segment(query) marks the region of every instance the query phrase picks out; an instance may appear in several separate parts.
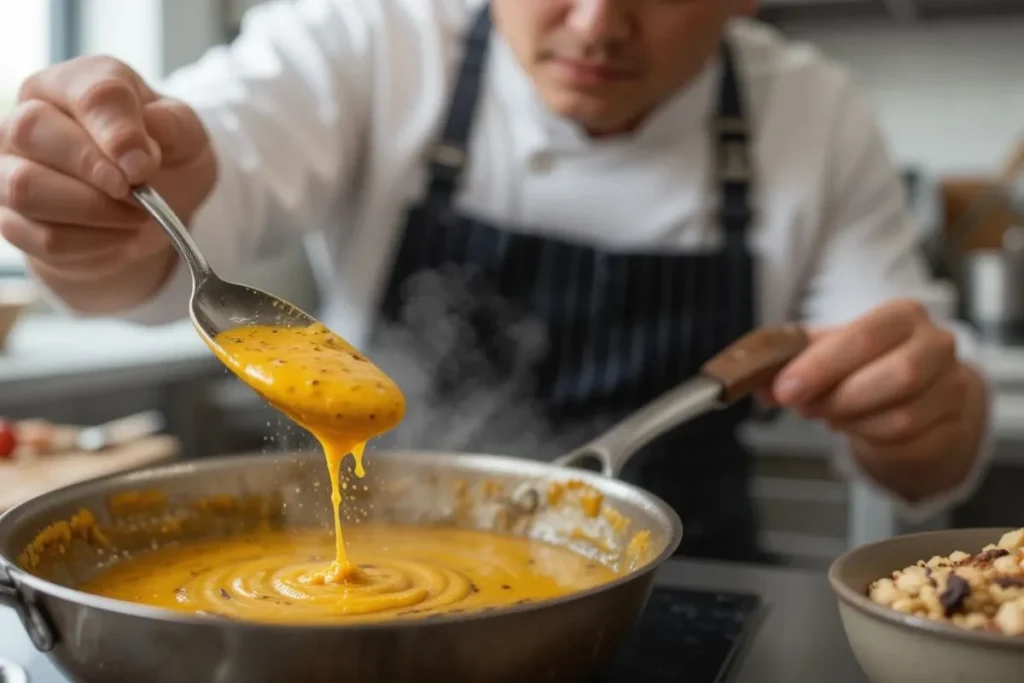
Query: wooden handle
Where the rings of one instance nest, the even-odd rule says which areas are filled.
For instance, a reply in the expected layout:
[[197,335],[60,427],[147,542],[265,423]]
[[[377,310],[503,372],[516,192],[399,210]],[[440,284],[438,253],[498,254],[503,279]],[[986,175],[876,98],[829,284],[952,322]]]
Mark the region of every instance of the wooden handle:
[[805,331],[798,325],[791,324],[778,327],[757,329],[744,336],[702,366],[702,373],[720,382],[723,388],[722,403],[732,403],[770,385],[777,374],[792,360],[806,349],[809,344],[809,339]]

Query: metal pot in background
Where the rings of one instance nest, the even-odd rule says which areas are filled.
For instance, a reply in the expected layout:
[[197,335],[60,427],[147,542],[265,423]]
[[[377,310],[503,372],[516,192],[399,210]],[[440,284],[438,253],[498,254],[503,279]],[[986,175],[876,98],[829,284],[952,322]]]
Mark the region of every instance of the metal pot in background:
[[942,187],[939,177],[919,168],[908,168],[903,171],[902,176],[908,207],[917,235],[917,242],[932,277],[938,279],[946,279],[950,278],[944,253],[946,215]]
[[[933,253],[945,263],[945,270],[953,276],[960,293],[958,307],[959,317],[975,326],[982,339],[989,342],[1007,345],[1024,344],[1024,168],[1013,166],[1015,174],[1002,177],[977,198],[949,230],[946,239],[939,244]],[[1004,231],[1001,248],[963,250],[966,240],[995,210],[1008,209],[1015,223]]]
[[958,285],[960,289],[960,316],[975,326],[982,338],[991,342],[1009,345],[1024,345],[1024,227],[1015,226],[1008,229],[1004,235],[1002,249],[982,249],[969,251],[960,258]]

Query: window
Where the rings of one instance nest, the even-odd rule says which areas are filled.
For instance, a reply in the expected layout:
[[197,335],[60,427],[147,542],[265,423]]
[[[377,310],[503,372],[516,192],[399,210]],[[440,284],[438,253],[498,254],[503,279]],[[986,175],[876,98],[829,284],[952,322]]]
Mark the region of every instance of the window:
[[[0,22],[0,117],[5,116],[14,105],[21,82],[28,76],[56,59],[60,59],[72,52],[73,46],[68,40],[71,17],[76,0],[53,0],[46,2],[34,1],[5,3]],[[0,272],[23,272],[23,261],[21,253],[0,238]]]
[[4,10],[4,20],[0,24],[0,63],[3,67],[0,71],[0,112],[6,114],[13,105],[18,87],[25,77],[47,64],[50,60],[50,44],[49,7],[47,3],[33,2],[11,3]]

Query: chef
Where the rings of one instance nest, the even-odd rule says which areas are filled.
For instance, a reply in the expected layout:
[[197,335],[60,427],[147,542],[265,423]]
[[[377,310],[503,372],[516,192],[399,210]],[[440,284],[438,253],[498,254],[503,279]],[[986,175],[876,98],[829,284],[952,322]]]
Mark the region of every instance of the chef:
[[[761,400],[825,422],[838,437],[838,462],[891,497],[908,514],[926,515],[967,496],[984,466],[989,409],[986,383],[970,362],[969,338],[946,322],[917,256],[899,179],[867,101],[841,67],[752,19],[757,0],[301,0],[260,6],[248,13],[239,38],[155,85],[113,59],[91,55],[46,68],[23,83],[18,105],[0,127],[0,231],[19,250],[53,302],[71,313],[159,324],[185,317],[191,282],[166,238],[129,198],[129,185],[151,182],[183,217],[214,268],[226,278],[305,239],[324,294],[324,322],[355,343],[371,349],[406,332],[432,375],[413,415],[495,387],[509,411],[521,405],[546,428],[552,453],[574,445],[694,374],[708,357],[753,327],[799,319],[811,329],[812,345],[785,369]],[[751,462],[736,430],[755,413],[747,400],[666,435],[634,458],[625,476],[673,504],[685,522],[682,554],[737,560],[763,559],[749,488]],[[527,328],[541,331],[542,343],[522,341]]]

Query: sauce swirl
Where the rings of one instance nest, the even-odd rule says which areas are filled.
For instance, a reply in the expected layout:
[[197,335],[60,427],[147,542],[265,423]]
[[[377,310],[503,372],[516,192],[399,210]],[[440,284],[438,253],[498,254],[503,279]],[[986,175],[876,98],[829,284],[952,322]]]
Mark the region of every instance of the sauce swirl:
[[223,618],[282,623],[324,623],[429,617],[433,615],[481,611],[555,597],[603,584],[618,576],[610,569],[569,550],[522,538],[448,527],[416,527],[372,524],[354,525],[347,535],[349,554],[360,566],[360,575],[339,584],[319,580],[324,562],[333,551],[330,537],[321,533],[264,532],[225,540],[170,546],[114,565],[82,589],[100,595],[168,609]]

